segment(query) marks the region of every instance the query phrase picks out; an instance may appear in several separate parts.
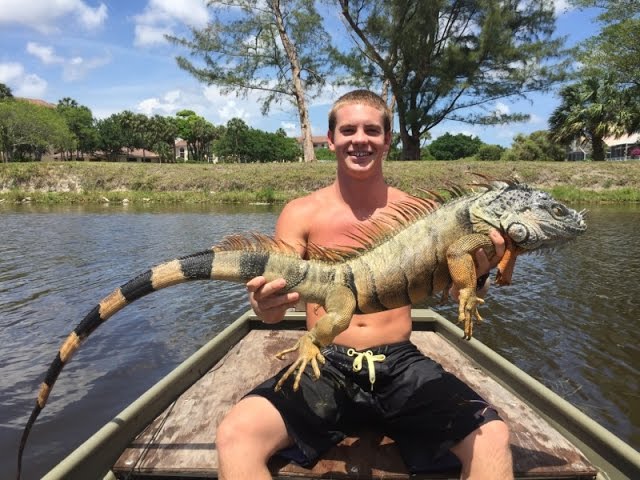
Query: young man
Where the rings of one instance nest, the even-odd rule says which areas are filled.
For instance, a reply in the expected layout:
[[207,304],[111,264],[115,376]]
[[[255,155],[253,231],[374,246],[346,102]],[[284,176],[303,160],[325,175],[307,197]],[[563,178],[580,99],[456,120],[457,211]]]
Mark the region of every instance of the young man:
[[[452,454],[462,463],[462,478],[508,479],[513,477],[507,427],[490,405],[431,359],[421,354],[409,341],[412,327],[409,306],[373,314],[354,315],[348,328],[336,337],[333,344],[322,350],[325,360],[320,378],[315,382],[311,369],[306,369],[297,392],[292,389],[292,378],[276,393],[273,388],[280,375],[259,386],[232,408],[218,428],[216,441],[220,463],[220,478],[224,480],[271,479],[266,465],[270,457],[278,454],[310,466],[323,452],[342,439],[346,430],[355,423],[374,425],[395,440],[409,470],[420,471]],[[349,235],[379,212],[390,211],[390,204],[410,198],[407,194],[386,184],[382,171],[383,157],[390,144],[391,115],[384,101],[369,91],[355,90],[337,100],[329,115],[329,147],[337,156],[337,177],[334,184],[286,204],[276,224],[275,236],[298,249],[303,258],[309,243],[330,247],[355,245]],[[298,293],[280,293],[285,284],[282,279],[267,283],[262,276],[247,282],[252,307],[265,323],[277,323],[299,299]],[[496,231],[491,235],[498,254],[489,261],[482,251],[475,255],[479,276],[497,264],[504,251],[504,239]],[[368,349],[379,359],[370,367],[364,361],[360,373],[353,372],[354,359]],[[307,304],[307,327],[311,329],[324,310],[316,305]],[[375,383],[370,383],[368,368],[375,369]]]

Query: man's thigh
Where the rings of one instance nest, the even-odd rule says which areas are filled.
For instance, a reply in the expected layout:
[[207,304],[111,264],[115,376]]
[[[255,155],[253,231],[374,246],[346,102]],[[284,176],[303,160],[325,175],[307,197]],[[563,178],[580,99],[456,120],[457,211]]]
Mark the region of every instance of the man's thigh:
[[344,390],[344,376],[328,361],[322,368],[322,376],[317,380],[308,366],[302,376],[299,390],[293,392],[291,380],[287,382],[279,391],[274,391],[275,384],[287,367],[275,376],[252,390],[249,395],[259,396],[264,400],[270,402],[280,414],[286,430],[293,441],[292,448],[284,449],[278,454],[305,466],[312,464],[323,452],[343,439],[345,435],[341,428],[348,409],[348,402]]
[[395,390],[402,392],[387,399],[387,409],[385,413],[385,429],[387,434],[396,440],[406,464],[412,472],[431,470],[441,459],[447,464],[450,449],[472,432],[484,424],[499,419],[497,412],[485,400],[466,384],[452,374],[434,366],[435,362],[427,357],[422,360],[414,361],[409,368],[403,369],[396,380]]
[[258,396],[247,396],[234,405],[223,420],[220,426],[223,435],[233,437],[233,442],[249,444],[258,451],[264,451],[265,456],[269,457],[279,450],[290,446],[292,442],[281,414],[271,402],[265,398]]

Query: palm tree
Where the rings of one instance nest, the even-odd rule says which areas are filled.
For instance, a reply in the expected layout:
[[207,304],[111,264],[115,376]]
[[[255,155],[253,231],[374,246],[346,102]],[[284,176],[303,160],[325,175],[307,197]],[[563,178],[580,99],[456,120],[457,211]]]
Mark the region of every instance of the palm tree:
[[610,136],[620,136],[633,131],[634,115],[630,108],[628,92],[618,91],[617,85],[612,79],[605,76],[592,76],[584,79],[578,83],[566,86],[560,91],[561,103],[554,111],[549,120],[550,131],[554,140],[559,143],[567,144],[576,139],[586,139],[591,143],[593,160],[602,161],[606,158],[606,145],[603,139]]

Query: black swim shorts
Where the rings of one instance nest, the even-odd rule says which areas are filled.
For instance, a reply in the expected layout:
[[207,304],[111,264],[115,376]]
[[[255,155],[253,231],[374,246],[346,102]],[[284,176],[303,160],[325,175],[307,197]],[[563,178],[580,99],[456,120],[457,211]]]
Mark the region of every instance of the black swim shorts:
[[407,468],[414,473],[438,470],[456,465],[457,459],[449,452],[450,448],[480,426],[490,421],[500,419],[496,411],[475,392],[458,378],[447,372],[436,362],[423,354],[409,341],[360,351],[337,345],[327,346],[322,352],[327,362],[321,368],[322,374],[319,380],[314,380],[311,368],[307,367],[297,392],[292,389],[293,380],[289,379],[280,391],[274,392],[275,384],[287,367],[249,393],[267,398],[279,411],[295,444],[277,454],[306,467],[312,466],[324,452],[363,425],[374,428],[395,440]]

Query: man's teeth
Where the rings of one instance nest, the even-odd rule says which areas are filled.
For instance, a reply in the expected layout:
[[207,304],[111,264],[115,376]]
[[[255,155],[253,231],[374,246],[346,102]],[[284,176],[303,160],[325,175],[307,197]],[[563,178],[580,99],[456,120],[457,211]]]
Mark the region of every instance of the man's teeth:
[[359,157],[364,157],[370,155],[370,152],[354,152],[353,151],[352,156]]

